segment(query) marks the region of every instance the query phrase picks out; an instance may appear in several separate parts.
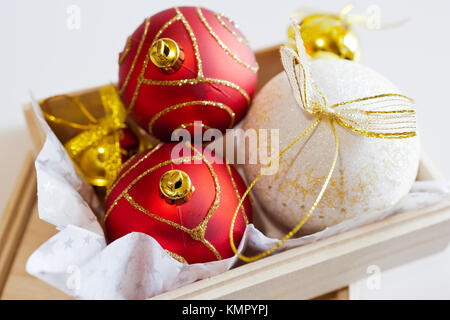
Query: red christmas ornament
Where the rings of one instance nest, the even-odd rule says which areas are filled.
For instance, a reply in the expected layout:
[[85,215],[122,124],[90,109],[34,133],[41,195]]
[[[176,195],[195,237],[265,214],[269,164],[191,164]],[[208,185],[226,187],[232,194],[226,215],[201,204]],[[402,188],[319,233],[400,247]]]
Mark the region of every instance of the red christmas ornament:
[[258,68],[254,54],[232,20],[222,15],[203,8],[181,7],[166,10],[146,19],[129,38],[123,51],[119,57],[119,93],[132,116],[142,127],[161,140],[170,141],[171,133],[178,128],[185,128],[193,132],[194,121],[201,121],[203,129],[211,127],[224,131],[240,121],[246,112],[256,87]]
[[[176,143],[161,144],[135,157],[124,166],[107,197],[105,221],[109,241],[113,241],[132,232],[146,233],[154,238],[171,256],[184,263],[198,263],[224,259],[234,255],[229,242],[229,232],[232,218],[241,196],[246,191],[246,186],[236,170],[227,164],[223,164],[223,159],[215,155],[202,154],[202,148],[186,147],[190,154],[172,155]],[[238,246],[247,224],[251,222],[252,213],[250,203],[247,198],[236,219],[234,233],[235,246]],[[190,162],[181,162],[180,158]]]
[[140,148],[140,143],[139,139],[133,131],[128,128],[122,128],[121,130],[121,134],[119,144],[122,150],[123,150],[122,157],[122,162],[125,162],[134,155],[138,153]]

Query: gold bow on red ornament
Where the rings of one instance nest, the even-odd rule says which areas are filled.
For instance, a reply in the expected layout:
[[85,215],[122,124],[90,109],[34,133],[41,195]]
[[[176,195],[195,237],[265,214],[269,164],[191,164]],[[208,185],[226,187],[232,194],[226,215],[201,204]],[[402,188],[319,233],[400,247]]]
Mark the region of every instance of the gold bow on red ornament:
[[[362,136],[383,139],[404,139],[416,136],[416,114],[414,108],[414,102],[411,98],[398,94],[389,93],[342,102],[330,106],[325,97],[320,91],[311,76],[309,62],[298,26],[294,24],[291,29],[295,31],[296,51],[287,46],[283,46],[280,50],[282,62],[297,103],[302,110],[316,117],[316,121],[285,148],[261,170],[257,177],[253,180],[242,197],[234,214],[230,230],[230,244],[234,252],[241,259],[247,262],[254,261],[266,256],[278,248],[300,230],[316,208],[329,184],[336,164],[339,150],[339,139],[335,127],[336,123]],[[327,121],[331,126],[335,141],[334,157],[328,173],[320,191],[312,205],[297,225],[281,240],[271,248],[252,257],[245,256],[237,252],[233,238],[234,224],[239,210],[248,194],[255,184],[264,174],[266,169],[271,167],[273,162],[281,157],[300,140],[317,126],[321,121]],[[370,110],[375,104],[376,108]]]
[[96,119],[76,97],[66,95],[51,97],[41,102],[41,108],[52,99],[64,97],[71,100],[79,109],[88,120],[89,124],[82,124],[59,118],[42,110],[43,114],[47,121],[77,129],[83,131],[65,143],[65,148],[70,156],[78,166],[87,181],[94,186],[105,187],[109,188],[119,172],[122,165],[122,150],[120,146],[120,141],[122,132],[121,129],[125,128],[126,110],[121,101],[113,85],[108,85],[100,88],[99,92],[105,114],[104,118]]

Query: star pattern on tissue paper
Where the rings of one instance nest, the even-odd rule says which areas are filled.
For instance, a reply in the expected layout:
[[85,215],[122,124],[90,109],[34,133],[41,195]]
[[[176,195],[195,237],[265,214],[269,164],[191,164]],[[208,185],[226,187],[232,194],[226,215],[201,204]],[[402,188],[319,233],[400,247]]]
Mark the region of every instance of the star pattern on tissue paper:
[[50,184],[50,181],[46,181],[45,185],[44,183],[42,187],[43,188],[43,192],[52,192],[54,188],[54,186],[51,182]]
[[72,248],[73,240],[69,237],[64,243],[64,248],[66,249],[68,249]]
[[92,238],[91,235],[88,234],[84,239],[84,244],[89,244]]

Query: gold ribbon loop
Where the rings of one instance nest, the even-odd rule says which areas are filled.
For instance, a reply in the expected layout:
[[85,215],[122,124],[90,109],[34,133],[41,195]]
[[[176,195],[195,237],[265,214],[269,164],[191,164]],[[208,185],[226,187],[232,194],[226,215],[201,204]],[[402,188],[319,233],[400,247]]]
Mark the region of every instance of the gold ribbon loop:
[[81,124],[69,121],[49,114],[43,111],[43,115],[48,121],[78,129],[83,131],[65,143],[65,148],[72,159],[78,162],[79,158],[84,152],[90,148],[101,145],[102,156],[106,175],[104,180],[90,183],[99,186],[110,186],[121,169],[122,161],[120,143],[121,134],[120,129],[125,128],[126,110],[121,101],[113,85],[108,85],[101,88],[99,93],[105,113],[104,117],[100,119],[96,119],[87,109],[80,100],[75,97],[66,95],[53,97],[47,99],[41,102],[41,106],[53,99],[59,97],[63,97],[72,100],[89,121],[89,124]]
[[81,153],[88,148],[98,144],[103,139],[117,130],[125,127],[124,123],[126,118],[126,110],[120,100],[113,86],[105,86],[100,89],[100,96],[105,112],[105,117],[99,120],[96,125],[91,125],[90,129],[83,132],[68,141],[65,145],[67,151],[72,158],[76,158]]
[[[335,127],[335,123],[356,133],[366,137],[386,139],[402,139],[416,136],[416,116],[413,100],[403,95],[390,93],[361,98],[328,106],[326,97],[322,94],[312,78],[308,59],[299,30],[294,26],[297,50],[296,51],[286,46],[280,47],[281,59],[297,103],[302,110],[317,117],[316,121],[305,131],[295,139],[265,166],[251,183],[243,195],[234,213],[229,234],[231,248],[238,257],[244,261],[249,262],[257,260],[266,256],[283,245],[289,239],[296,234],[307,221],[320,202],[322,197],[328,186],[336,165],[339,151],[339,139]],[[335,145],[334,156],[329,171],[320,191],[312,205],[296,226],[282,239],[269,249],[254,256],[249,257],[238,253],[234,242],[233,233],[236,218],[243,203],[252,188],[274,161],[280,158],[299,141],[315,128],[324,119],[328,120],[335,138]]]

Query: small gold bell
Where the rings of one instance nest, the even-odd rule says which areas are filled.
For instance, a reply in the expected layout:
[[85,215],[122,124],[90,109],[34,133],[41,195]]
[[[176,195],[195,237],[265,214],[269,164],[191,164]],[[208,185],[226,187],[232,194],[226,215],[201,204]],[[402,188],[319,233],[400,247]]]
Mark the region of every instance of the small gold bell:
[[184,61],[184,54],[182,49],[178,45],[175,41],[169,38],[162,38],[153,43],[150,49],[150,57],[153,64],[159,68],[162,72],[170,74],[176,72],[182,65]]
[[100,145],[98,146],[89,148],[81,154],[79,160],[78,164],[84,176],[88,183],[96,186],[103,187],[107,185],[108,183],[105,166],[105,149]]
[[[313,14],[304,18],[298,25],[305,47],[307,53],[313,58],[336,57],[355,61],[359,61],[360,51],[360,45],[358,37],[351,27],[344,14],[337,15],[333,14]],[[295,34],[293,28],[289,27],[288,32],[289,44],[295,46]]]
[[184,171],[178,170],[170,170],[165,173],[162,176],[159,183],[160,189],[161,197],[165,199],[167,203],[171,204],[180,205],[190,200],[195,189],[191,182],[190,177]]

